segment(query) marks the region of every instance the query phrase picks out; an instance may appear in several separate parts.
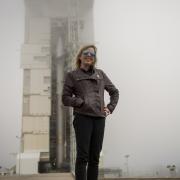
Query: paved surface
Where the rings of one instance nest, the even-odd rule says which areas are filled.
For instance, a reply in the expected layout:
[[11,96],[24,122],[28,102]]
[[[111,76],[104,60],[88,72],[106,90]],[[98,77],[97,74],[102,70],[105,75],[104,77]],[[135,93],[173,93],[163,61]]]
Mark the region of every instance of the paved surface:
[[74,180],[73,175],[70,173],[49,173],[47,174],[30,175],[24,175],[20,176],[16,175],[12,176],[0,176],[0,180]]
[[[16,175],[12,176],[0,176],[0,180],[74,180],[74,178],[72,174],[70,173],[50,173],[46,174],[30,175],[24,175],[20,176]],[[180,178],[113,178],[115,179],[111,178],[109,179],[107,178],[103,180],[180,180]],[[102,180],[104,179],[100,179],[98,180]]]

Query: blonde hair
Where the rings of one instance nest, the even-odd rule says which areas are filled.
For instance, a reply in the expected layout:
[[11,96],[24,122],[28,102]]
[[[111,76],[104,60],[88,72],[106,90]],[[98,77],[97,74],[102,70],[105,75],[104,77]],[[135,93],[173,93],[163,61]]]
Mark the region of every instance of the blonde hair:
[[89,48],[93,48],[95,52],[95,60],[93,65],[94,67],[97,61],[96,53],[97,51],[97,47],[94,45],[87,45],[82,47],[81,47],[78,52],[76,56],[75,61],[76,68],[80,68],[81,63],[80,56],[81,56],[83,51]]

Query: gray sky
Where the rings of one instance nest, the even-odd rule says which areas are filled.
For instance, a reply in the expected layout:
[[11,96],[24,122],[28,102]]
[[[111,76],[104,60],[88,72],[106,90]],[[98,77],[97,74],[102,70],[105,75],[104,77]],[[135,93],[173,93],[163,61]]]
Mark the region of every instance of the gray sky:
[[134,0],[107,0],[102,2],[102,0],[97,0],[95,3],[94,15],[95,27],[95,38],[98,43],[99,57],[99,66],[105,70],[120,90],[120,101],[113,115],[107,119],[105,139],[103,148],[105,153],[104,162],[105,166],[110,166],[120,167],[126,172],[125,160],[124,155],[130,154],[129,161],[130,172],[136,174],[155,174],[155,171],[167,171],[166,164],[175,164],[179,173],[180,167],[180,158],[179,154],[180,150],[179,132],[180,122],[180,94],[180,75],[179,71],[180,67],[179,57],[180,41],[180,1],[174,0]]
[[0,151],[0,166],[11,167],[9,166],[14,165],[15,159],[10,153],[18,152],[18,141],[15,137],[19,135],[21,124],[21,118],[22,96],[22,71],[20,68],[20,47],[23,42],[24,34],[24,6],[22,0],[0,0],[0,20],[1,24],[0,33],[0,50],[1,48],[0,55],[0,78],[1,86],[0,84],[1,89],[0,98],[0,142],[1,146]]
[[[120,101],[112,116],[107,118],[105,136],[103,148],[104,157],[103,162],[106,167],[119,167],[126,171],[125,160],[124,155],[130,154],[129,163],[130,172],[135,175],[140,174],[152,175],[156,172],[167,172],[166,164],[175,164],[179,174],[180,170],[180,143],[179,139],[180,115],[179,109],[180,105],[180,98],[179,94],[180,90],[179,72],[180,66],[179,60],[180,38],[180,2],[177,0],[110,0],[95,0],[94,13],[95,35],[95,41],[98,42],[98,66],[104,70],[115,84],[120,90]],[[0,143],[1,141],[0,165],[9,166],[13,164],[13,158],[9,153],[18,151],[18,140],[14,137],[19,134],[21,126],[22,96],[22,69],[20,69],[20,47],[23,42],[24,32],[24,8],[22,0],[0,0],[1,41],[0,42],[0,80],[1,84],[0,105]]]

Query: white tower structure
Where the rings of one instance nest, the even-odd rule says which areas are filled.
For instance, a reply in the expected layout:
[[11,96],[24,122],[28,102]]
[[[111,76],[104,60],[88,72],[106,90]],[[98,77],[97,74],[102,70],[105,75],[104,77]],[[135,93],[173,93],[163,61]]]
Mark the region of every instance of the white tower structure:
[[20,152],[17,158],[17,171],[21,174],[36,174],[40,172],[59,171],[63,170],[74,171],[75,151],[75,145],[74,132],[72,126],[72,110],[63,106],[61,102],[61,95],[63,78],[65,73],[73,68],[73,58],[78,47],[83,44],[93,43],[93,4],[93,0],[25,0],[26,17],[25,20],[25,40],[22,46],[21,67],[24,73],[23,84],[23,103],[22,124],[22,128],[20,140],[21,144]]

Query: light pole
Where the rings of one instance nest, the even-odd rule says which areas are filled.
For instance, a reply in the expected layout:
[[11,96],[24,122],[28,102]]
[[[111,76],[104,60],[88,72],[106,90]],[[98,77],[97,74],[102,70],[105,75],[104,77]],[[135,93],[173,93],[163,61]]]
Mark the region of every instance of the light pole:
[[127,176],[129,176],[129,172],[128,159],[130,156],[131,155],[126,154],[128,155],[123,156],[126,158],[126,166],[127,172]]
[[21,172],[21,170],[20,172],[21,162],[21,145],[23,137],[22,136],[18,137],[20,136],[16,136],[17,140],[18,138],[20,142],[19,147],[19,162],[18,160],[19,164],[19,177]]

